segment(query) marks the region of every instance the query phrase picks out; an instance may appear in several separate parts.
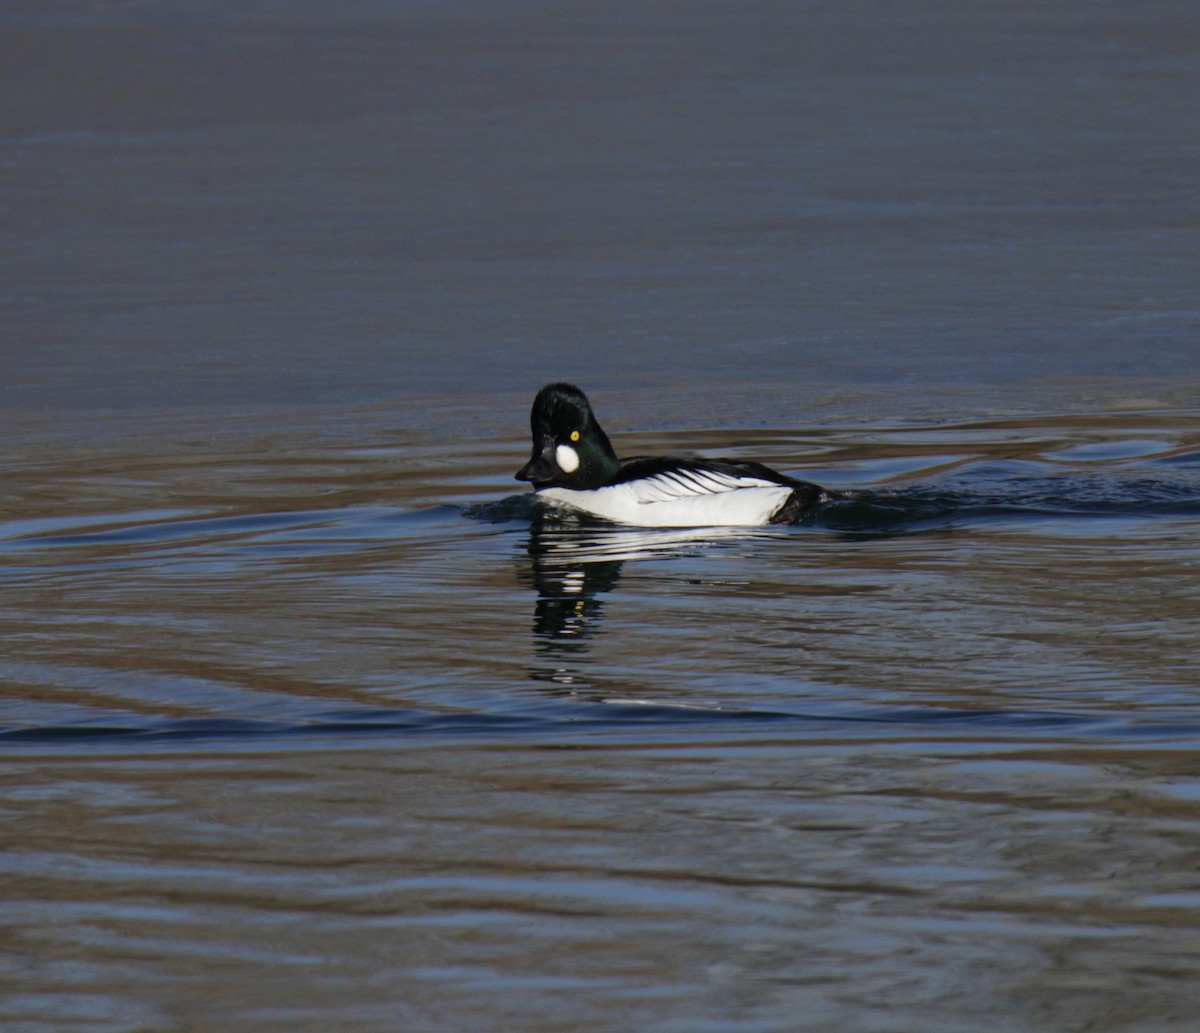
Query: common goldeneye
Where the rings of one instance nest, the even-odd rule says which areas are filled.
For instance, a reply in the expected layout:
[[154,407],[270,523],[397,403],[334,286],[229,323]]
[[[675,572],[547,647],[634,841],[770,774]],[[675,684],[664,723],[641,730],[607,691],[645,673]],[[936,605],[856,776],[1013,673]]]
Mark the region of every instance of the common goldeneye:
[[553,382],[539,390],[531,410],[532,459],[515,475],[518,480],[533,482],[539,501],[630,525],[652,527],[752,526],[793,521],[803,510],[829,497],[820,486],[786,476],[756,462],[727,459],[631,458],[619,460],[583,392],[573,385]]

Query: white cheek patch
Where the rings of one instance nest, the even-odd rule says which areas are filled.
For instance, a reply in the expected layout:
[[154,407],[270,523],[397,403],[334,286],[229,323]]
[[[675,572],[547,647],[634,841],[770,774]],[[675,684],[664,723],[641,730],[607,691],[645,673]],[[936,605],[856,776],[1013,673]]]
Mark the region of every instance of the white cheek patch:
[[556,449],[555,455],[556,461],[561,470],[568,474],[575,472],[578,468],[580,464],[579,457],[575,449],[565,444],[559,444]]

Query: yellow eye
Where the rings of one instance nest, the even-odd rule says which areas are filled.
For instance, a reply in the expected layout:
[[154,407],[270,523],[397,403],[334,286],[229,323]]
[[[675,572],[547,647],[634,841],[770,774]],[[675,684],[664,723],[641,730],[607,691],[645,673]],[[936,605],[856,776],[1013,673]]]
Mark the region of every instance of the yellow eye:
[[580,438],[580,434],[578,430],[573,430],[570,435],[570,440],[573,442],[578,442]]

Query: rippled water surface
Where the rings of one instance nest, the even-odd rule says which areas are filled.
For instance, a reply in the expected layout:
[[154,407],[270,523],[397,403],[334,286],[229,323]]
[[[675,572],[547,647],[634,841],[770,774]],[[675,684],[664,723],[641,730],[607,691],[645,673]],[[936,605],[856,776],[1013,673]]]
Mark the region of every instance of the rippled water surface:
[[1200,447],[1194,411],[628,437],[628,444],[678,452],[755,436],[768,462],[856,493],[792,527],[757,530],[639,530],[541,519],[508,482],[526,447],[521,437],[445,446],[406,440],[366,447],[245,442],[240,453],[191,446],[33,460],[9,472],[10,508],[3,532],[5,902],[0,912],[12,1028],[233,1029],[636,1028],[642,1015],[666,1028],[785,1029],[802,1001],[814,1028],[993,1029],[997,1009],[1009,1028],[1186,1028],[1197,1012],[1200,709],[1195,676]]
[[[1200,1027],[1200,217],[1195,0],[804,2],[785,0],[344,0],[5,1],[0,11],[0,1022],[2,1033],[1047,1033],[1190,1033]],[[847,493],[791,527],[678,532],[545,519],[512,476],[528,456],[528,405],[541,384],[578,381],[622,454],[690,453],[755,459]]]

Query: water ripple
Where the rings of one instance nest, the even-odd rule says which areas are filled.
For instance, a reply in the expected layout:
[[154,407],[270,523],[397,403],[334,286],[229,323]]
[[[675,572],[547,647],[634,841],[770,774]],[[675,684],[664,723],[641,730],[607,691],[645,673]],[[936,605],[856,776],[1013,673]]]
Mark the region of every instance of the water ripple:
[[977,710],[929,707],[858,707],[846,705],[794,710],[675,705],[636,700],[610,700],[598,702],[561,701],[515,712],[492,711],[442,712],[408,708],[360,708],[317,712],[303,720],[285,721],[222,717],[135,721],[126,720],[29,726],[0,726],[0,744],[58,746],[71,751],[89,745],[169,744],[214,746],[301,739],[310,743],[333,742],[362,737],[474,737],[515,742],[595,739],[598,743],[639,740],[650,734],[662,744],[689,739],[697,730],[709,735],[778,739],[818,737],[918,738],[929,743],[945,737],[975,742],[995,736],[1024,741],[1077,739],[1091,743],[1128,738],[1198,740],[1200,724],[1192,715],[1155,714],[1154,718],[1011,709]]

